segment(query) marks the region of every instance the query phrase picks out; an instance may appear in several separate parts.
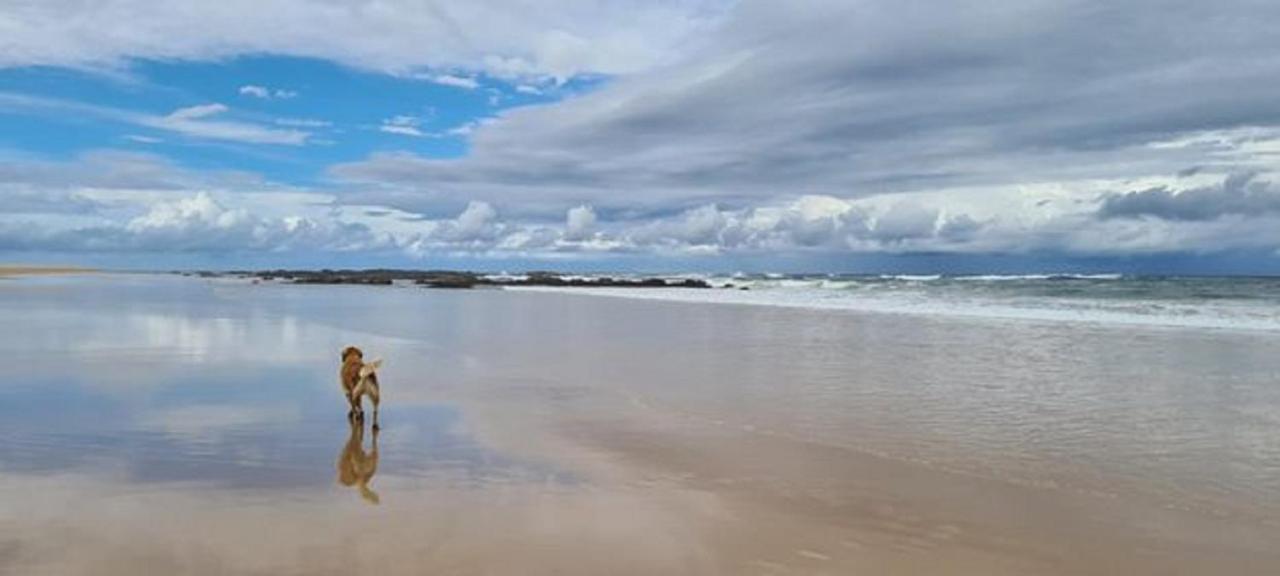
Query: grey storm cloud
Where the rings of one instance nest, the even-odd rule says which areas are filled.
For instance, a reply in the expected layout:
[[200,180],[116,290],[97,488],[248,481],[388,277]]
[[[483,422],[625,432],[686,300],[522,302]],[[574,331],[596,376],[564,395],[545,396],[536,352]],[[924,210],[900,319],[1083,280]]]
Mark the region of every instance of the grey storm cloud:
[[563,103],[510,110],[475,131],[467,158],[430,159],[408,154],[384,154],[333,167],[331,174],[354,189],[355,197],[417,210],[467,197],[493,202],[509,212],[549,217],[581,203],[591,203],[601,215],[661,213],[714,203],[733,208],[806,193],[852,197],[949,187],[1173,173],[1203,159],[1199,150],[1150,147],[1148,143],[1198,131],[1273,124],[1280,110],[1280,39],[1266,23],[1280,20],[1280,3],[1239,0],[1218,3],[1121,1],[951,3],[743,2],[699,52],[675,65],[619,79],[596,92]]
[[873,233],[874,238],[887,241],[898,241],[913,238],[931,237],[936,231],[939,212],[935,209],[931,209],[909,203],[903,202],[894,205],[877,220]]
[[1104,196],[1097,215],[1102,218],[1124,218],[1151,217],[1169,220],[1198,221],[1212,220],[1225,215],[1251,215],[1280,214],[1280,191],[1269,182],[1258,180],[1253,172],[1228,176],[1221,184],[1178,191],[1162,187]]

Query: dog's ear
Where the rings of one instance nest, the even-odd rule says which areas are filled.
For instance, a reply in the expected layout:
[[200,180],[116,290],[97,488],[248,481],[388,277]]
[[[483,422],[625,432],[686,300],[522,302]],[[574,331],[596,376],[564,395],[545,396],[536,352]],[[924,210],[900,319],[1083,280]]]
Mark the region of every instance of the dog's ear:
[[360,349],[353,346],[349,346],[344,348],[341,354],[341,359],[344,363],[350,355],[354,355],[359,358],[362,358],[362,353]]

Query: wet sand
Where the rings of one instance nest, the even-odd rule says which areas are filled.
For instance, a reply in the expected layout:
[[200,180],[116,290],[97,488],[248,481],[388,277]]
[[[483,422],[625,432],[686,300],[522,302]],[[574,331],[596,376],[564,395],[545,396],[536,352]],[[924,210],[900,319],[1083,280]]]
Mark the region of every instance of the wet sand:
[[[384,574],[1275,574],[1280,567],[1280,435],[1277,339],[1270,335],[989,323],[486,291],[449,293],[399,288],[260,286],[190,278],[107,277],[26,279],[0,287],[0,312],[23,328],[0,337],[5,357],[23,359],[0,388],[0,572],[19,574],[347,574],[357,571]],[[374,452],[372,430],[348,427],[336,379],[339,349],[353,342],[385,360],[383,426]]]
[[0,264],[0,277],[13,276],[48,275],[49,274],[75,274],[92,272],[93,270],[85,268],[68,266],[38,266],[10,265]]

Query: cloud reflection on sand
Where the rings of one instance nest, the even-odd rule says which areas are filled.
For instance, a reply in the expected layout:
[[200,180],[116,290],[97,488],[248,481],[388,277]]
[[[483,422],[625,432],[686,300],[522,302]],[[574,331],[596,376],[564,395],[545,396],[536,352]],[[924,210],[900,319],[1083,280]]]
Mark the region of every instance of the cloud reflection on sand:
[[[216,288],[183,279],[106,276],[77,291],[70,302],[65,293],[77,286],[63,282],[53,294],[33,289],[0,305],[26,329],[0,334],[0,349],[28,360],[17,364],[0,387],[0,431],[7,439],[0,447],[0,471],[47,475],[71,471],[88,474],[100,469],[142,483],[191,482],[210,487],[281,489],[332,485],[333,455],[349,434],[336,375],[339,344],[357,338],[369,348],[391,353],[403,344],[396,339],[338,330],[258,306],[243,306],[231,297],[217,297]],[[568,479],[561,472],[500,454],[469,437],[460,410],[411,392],[421,381],[389,371],[386,377],[395,402],[384,411],[388,429],[380,438],[384,474],[484,484],[490,477],[508,481],[524,477]],[[400,357],[407,368],[413,364],[404,352]]]

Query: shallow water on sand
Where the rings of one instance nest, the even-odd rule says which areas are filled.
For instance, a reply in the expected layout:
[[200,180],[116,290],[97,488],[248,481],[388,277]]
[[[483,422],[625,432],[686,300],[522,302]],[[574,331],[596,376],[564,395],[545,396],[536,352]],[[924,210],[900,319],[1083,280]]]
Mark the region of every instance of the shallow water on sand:
[[[452,292],[403,287],[295,286],[143,275],[20,278],[0,283],[0,352],[9,360],[0,398],[0,571],[25,574],[240,573],[676,573],[846,573],[850,571],[998,574],[1144,572],[1270,574],[1280,566],[1280,421],[1280,336],[1273,334],[924,317],[642,301],[487,290]],[[337,381],[338,351],[351,343],[384,360],[382,430],[348,422]]]

